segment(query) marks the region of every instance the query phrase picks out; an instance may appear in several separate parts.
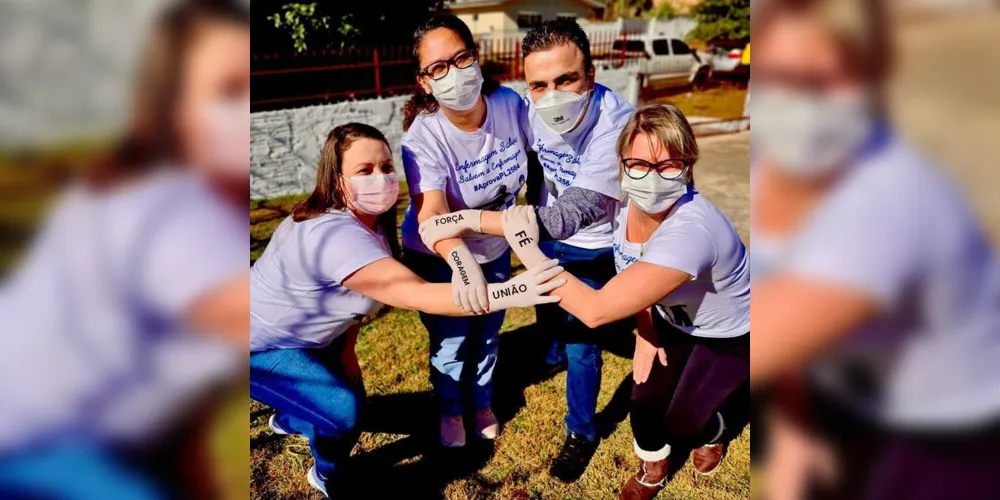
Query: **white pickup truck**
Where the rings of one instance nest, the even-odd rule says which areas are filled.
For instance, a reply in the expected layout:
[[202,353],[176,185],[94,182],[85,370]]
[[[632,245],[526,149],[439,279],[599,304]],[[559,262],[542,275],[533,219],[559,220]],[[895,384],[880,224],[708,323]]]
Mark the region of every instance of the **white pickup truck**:
[[636,68],[641,78],[641,86],[672,87],[692,85],[697,86],[708,80],[712,73],[712,66],[708,61],[701,58],[681,39],[651,35],[644,35],[640,37],[615,41],[612,45],[612,50],[602,58],[595,60],[595,64],[605,69],[621,67],[623,59],[627,68]]

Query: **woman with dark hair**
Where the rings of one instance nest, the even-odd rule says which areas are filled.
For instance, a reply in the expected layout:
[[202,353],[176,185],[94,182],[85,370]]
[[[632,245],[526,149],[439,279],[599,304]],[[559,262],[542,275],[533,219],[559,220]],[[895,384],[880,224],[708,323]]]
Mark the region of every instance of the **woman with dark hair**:
[[200,431],[208,392],[244,369],[248,347],[248,293],[246,198],[249,173],[249,10],[242,1],[176,1],[156,20],[138,72],[130,122],[115,154],[86,173],[85,181],[71,185],[57,200],[21,266],[0,291],[5,360],[0,367],[0,498],[205,498],[212,494],[188,475],[206,476],[206,464],[193,453],[207,444]]
[[[476,435],[486,439],[495,439],[500,427],[492,411],[492,375],[496,362],[499,330],[503,321],[503,313],[485,314],[491,308],[486,293],[488,283],[499,283],[510,277],[510,250],[503,237],[480,235],[444,239],[431,248],[424,245],[418,231],[420,222],[452,211],[471,208],[498,210],[512,205],[527,176],[526,140],[519,123],[526,110],[518,93],[484,80],[478,61],[478,50],[468,27],[453,15],[430,17],[414,32],[414,57],[418,64],[418,93],[406,104],[402,150],[411,199],[401,230],[407,265],[427,281],[452,281],[456,303],[482,316],[471,318],[447,318],[432,314],[420,315],[431,339],[431,380],[439,403],[441,445],[458,448],[466,443],[463,413],[474,412]],[[471,377],[462,375],[465,362],[476,365]],[[472,401],[466,403],[464,394],[471,394]],[[457,262],[470,264],[459,268]]]
[[[319,163],[316,188],[310,197],[295,206],[290,217],[280,224],[262,256],[251,269],[250,319],[251,327],[251,397],[277,410],[269,423],[276,434],[298,433],[308,436],[316,463],[307,476],[311,486],[324,493],[332,492],[340,479],[339,466],[348,456],[359,434],[359,411],[364,399],[360,368],[353,350],[362,318],[377,311],[383,303],[443,316],[462,316],[472,314],[456,304],[450,284],[428,284],[392,257],[399,255],[395,235],[395,207],[399,187],[388,142],[375,127],[352,122],[335,128],[328,136]],[[542,296],[562,281],[547,282],[562,270],[553,259],[503,284],[490,285],[490,290],[502,297],[489,303],[490,311],[557,301],[558,297]],[[461,270],[475,264],[460,258],[454,264]],[[517,289],[517,294],[498,293]]]

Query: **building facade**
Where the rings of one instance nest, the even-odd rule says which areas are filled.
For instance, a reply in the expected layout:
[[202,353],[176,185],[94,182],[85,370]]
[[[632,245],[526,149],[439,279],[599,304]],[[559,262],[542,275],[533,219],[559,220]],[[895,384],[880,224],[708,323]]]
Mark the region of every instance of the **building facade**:
[[497,37],[522,35],[531,28],[549,20],[560,18],[572,19],[582,24],[602,17],[605,5],[605,1],[597,0],[450,0],[445,2],[445,6],[468,25],[476,37]]

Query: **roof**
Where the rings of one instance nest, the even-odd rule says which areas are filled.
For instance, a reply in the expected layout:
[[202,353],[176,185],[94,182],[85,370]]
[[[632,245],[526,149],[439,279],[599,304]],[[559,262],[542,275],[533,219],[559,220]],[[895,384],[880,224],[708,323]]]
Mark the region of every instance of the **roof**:
[[[512,0],[446,0],[445,5],[450,8],[477,8],[499,6],[510,2]],[[592,8],[601,8],[606,7],[606,1],[598,0],[568,0],[571,1],[576,1],[584,4]]]

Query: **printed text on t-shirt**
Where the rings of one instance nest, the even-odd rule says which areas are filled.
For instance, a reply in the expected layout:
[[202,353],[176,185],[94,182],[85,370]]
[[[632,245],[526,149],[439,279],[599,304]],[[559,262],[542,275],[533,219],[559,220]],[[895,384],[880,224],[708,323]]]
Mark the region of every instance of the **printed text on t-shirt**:
[[535,149],[538,153],[540,162],[548,174],[552,176],[556,182],[568,188],[577,177],[577,169],[581,162],[580,156],[547,148],[541,139],[536,139]]

